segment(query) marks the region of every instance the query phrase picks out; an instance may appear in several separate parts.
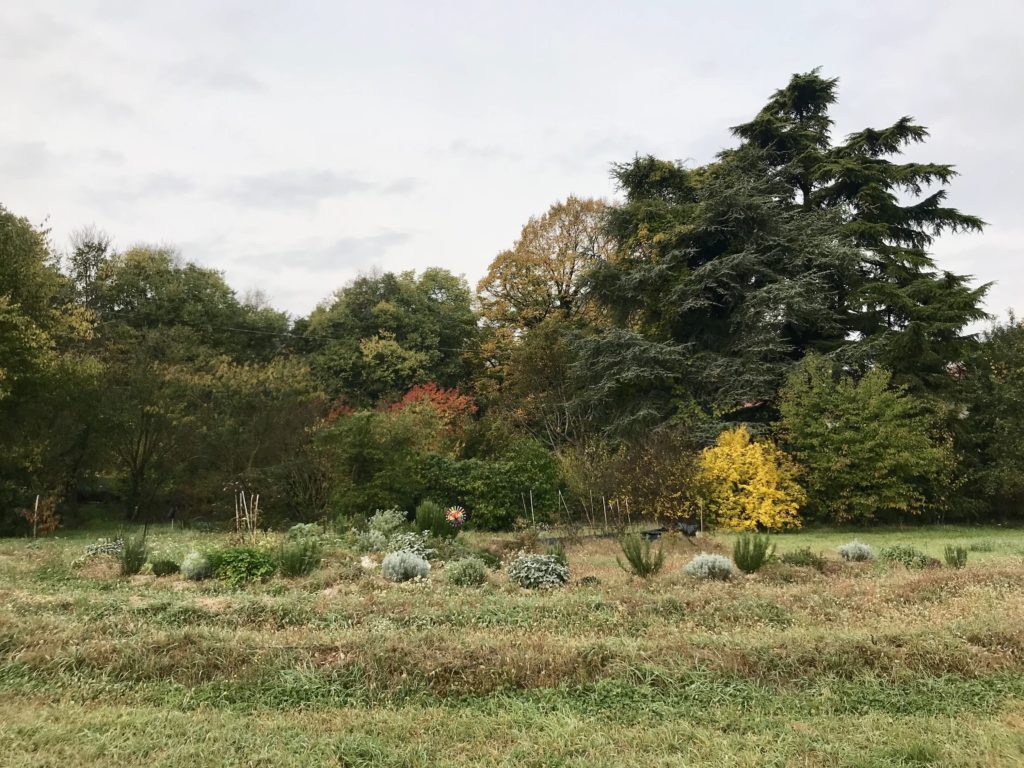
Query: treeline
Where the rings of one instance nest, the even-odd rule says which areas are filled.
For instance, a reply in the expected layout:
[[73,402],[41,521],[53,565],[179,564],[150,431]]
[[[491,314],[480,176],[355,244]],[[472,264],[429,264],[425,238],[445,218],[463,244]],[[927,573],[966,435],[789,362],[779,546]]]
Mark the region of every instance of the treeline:
[[476,291],[446,270],[360,276],[304,318],[290,318],[256,295],[240,299],[217,272],[183,261],[169,249],[140,246],[118,252],[102,232],[81,231],[64,253],[53,247],[46,232],[0,206],[0,533],[80,522],[82,501],[103,500],[131,519],[228,517],[235,488],[258,492],[267,522],[361,516],[392,505],[408,510],[424,499],[465,506],[476,526],[510,527],[516,520],[705,517],[736,528],[777,527],[809,520],[836,522],[1002,518],[1019,514],[1024,480],[1024,330],[1013,318],[978,338],[967,331],[981,319],[986,286],[937,268],[928,250],[943,233],[980,231],[985,223],[946,204],[952,165],[898,161],[905,146],[925,141],[928,132],[909,118],[834,140],[829,115],[837,83],[813,72],[795,77],[750,121],[732,129],[739,143],[700,168],[643,156],[613,167],[621,203],[570,197],[527,223],[512,248],[496,257]]

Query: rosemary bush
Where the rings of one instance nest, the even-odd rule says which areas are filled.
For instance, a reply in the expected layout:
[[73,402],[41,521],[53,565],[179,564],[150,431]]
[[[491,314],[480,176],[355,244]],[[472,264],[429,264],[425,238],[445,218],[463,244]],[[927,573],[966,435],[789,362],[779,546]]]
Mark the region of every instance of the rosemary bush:
[[959,569],[965,567],[968,557],[968,551],[967,547],[960,545],[946,545],[944,552],[944,558],[947,565],[954,568]]
[[647,580],[658,574],[662,570],[665,560],[665,554],[663,548],[659,546],[658,550],[653,552],[651,543],[639,535],[631,534],[626,536],[620,541],[625,563],[620,558],[616,558],[619,565],[626,572]]
[[745,573],[750,574],[755,572],[771,559],[775,550],[775,546],[770,540],[769,536],[761,534],[742,534],[735,540],[733,548],[733,560],[738,568]]

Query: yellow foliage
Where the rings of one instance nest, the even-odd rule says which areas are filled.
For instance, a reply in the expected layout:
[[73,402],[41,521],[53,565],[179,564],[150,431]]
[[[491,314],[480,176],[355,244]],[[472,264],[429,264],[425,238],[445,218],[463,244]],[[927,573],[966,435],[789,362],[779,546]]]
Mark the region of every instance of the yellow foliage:
[[770,441],[753,441],[747,429],[742,426],[719,435],[715,446],[704,449],[698,463],[697,481],[701,495],[720,526],[739,531],[800,527],[799,509],[805,500],[805,493],[796,481],[797,467],[788,456]]

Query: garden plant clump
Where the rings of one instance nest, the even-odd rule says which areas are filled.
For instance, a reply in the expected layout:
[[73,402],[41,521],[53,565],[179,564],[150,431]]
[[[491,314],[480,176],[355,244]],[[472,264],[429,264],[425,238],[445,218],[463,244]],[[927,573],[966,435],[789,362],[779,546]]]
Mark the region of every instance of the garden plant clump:
[[838,553],[843,560],[850,562],[864,562],[874,560],[876,556],[873,548],[866,544],[854,540],[837,548]]
[[426,579],[430,571],[430,565],[426,559],[413,552],[402,550],[387,554],[381,563],[381,574],[386,580],[394,582],[402,582],[421,579]]
[[960,545],[947,545],[944,549],[944,558],[947,565],[956,569],[960,569],[966,566],[968,558],[968,551],[967,547]]
[[665,562],[665,551],[660,547],[654,552],[650,542],[638,535],[633,534],[625,536],[620,542],[625,562],[617,557],[617,561],[620,567],[627,572],[644,579],[650,579],[661,571]]
[[172,559],[165,558],[154,559],[151,563],[151,570],[154,576],[161,577],[175,574],[180,571],[180,565]]
[[192,581],[200,581],[209,578],[213,576],[213,567],[208,557],[204,554],[198,551],[193,550],[186,555],[181,564],[180,571],[185,578]]
[[515,558],[508,566],[506,570],[509,581],[527,589],[549,589],[563,586],[569,581],[569,568],[554,555],[540,554],[524,554]]
[[895,544],[883,548],[878,555],[883,562],[897,563],[909,569],[922,569],[928,566],[932,560],[927,554],[912,546],[904,544]]
[[483,561],[476,557],[468,557],[448,563],[444,571],[447,582],[455,586],[478,586],[484,584],[487,579],[487,567]]
[[686,574],[697,579],[710,580],[729,580],[735,572],[732,562],[727,558],[718,554],[702,553],[693,558],[683,569]]
[[733,552],[733,561],[738,569],[747,574],[751,574],[757,571],[773,557],[775,549],[768,536],[745,533],[740,535],[734,543]]

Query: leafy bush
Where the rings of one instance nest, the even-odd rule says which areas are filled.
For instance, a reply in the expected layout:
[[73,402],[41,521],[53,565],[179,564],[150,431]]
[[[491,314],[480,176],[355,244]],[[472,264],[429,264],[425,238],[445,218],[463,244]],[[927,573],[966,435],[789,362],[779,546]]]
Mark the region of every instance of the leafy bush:
[[206,555],[197,551],[191,551],[183,560],[180,567],[181,573],[188,579],[194,581],[198,581],[206,579],[213,575],[213,567]]
[[930,558],[923,552],[910,545],[900,544],[895,544],[883,548],[880,552],[880,557],[883,561],[898,563],[909,569],[910,568],[920,569],[925,567],[930,563]]
[[625,563],[617,557],[617,561],[620,567],[627,572],[644,579],[649,579],[661,571],[665,561],[664,549],[660,546],[656,552],[652,552],[651,542],[638,535],[632,534],[624,537],[620,543],[624,555],[626,559]]
[[752,531],[762,527],[769,530],[800,526],[799,510],[806,497],[797,481],[798,469],[794,462],[772,442],[765,440],[755,441],[744,426],[719,434],[715,445],[701,451],[695,481],[701,497],[720,525],[736,531]]
[[402,550],[388,554],[382,562],[381,571],[383,578],[393,582],[402,582],[414,579],[422,579],[428,577],[430,566],[426,559],[410,551]]
[[542,589],[560,587],[569,581],[569,569],[554,556],[550,555],[527,554],[518,556],[507,568],[508,577],[511,582],[528,589]]
[[114,539],[108,539],[102,538],[95,544],[86,546],[85,551],[87,556],[111,555],[119,558],[124,548],[124,542],[123,538],[119,537]]
[[873,547],[855,540],[837,548],[837,552],[843,560],[850,562],[863,562],[872,560],[876,557]]
[[232,547],[220,550],[210,555],[210,560],[216,576],[234,586],[239,586],[245,583],[269,578],[276,570],[277,564],[273,556],[267,551],[254,547]]
[[382,552],[387,546],[388,539],[386,535],[379,531],[370,529],[365,531],[361,531],[353,529],[352,534],[354,538],[354,547],[360,552]]
[[369,519],[367,523],[368,530],[373,531],[378,531],[386,537],[397,531],[405,525],[406,521],[406,513],[397,509],[388,509],[386,510],[378,510]]
[[968,557],[968,549],[961,545],[946,545],[944,552],[945,563],[949,566],[958,569],[965,567]]
[[743,534],[734,542],[733,551],[733,560],[738,568],[745,573],[750,574],[756,572],[774,555],[775,545],[771,543],[768,535]]
[[485,583],[487,575],[487,567],[483,561],[475,557],[470,557],[449,563],[445,568],[445,575],[448,583],[455,586],[478,586]]
[[488,568],[496,571],[501,569],[502,563],[500,556],[489,550],[485,549],[472,549],[472,555],[483,561]]
[[171,575],[178,573],[180,569],[179,564],[173,560],[160,558],[152,561],[151,566],[152,572],[155,576],[160,577]]
[[123,537],[123,546],[118,556],[120,567],[120,575],[127,576],[138,574],[148,559],[147,529],[143,527],[143,530],[134,536]]
[[698,555],[685,566],[683,571],[689,576],[701,579],[720,580],[728,580],[732,576],[734,571],[732,563],[729,559],[720,555],[704,553]]
[[322,538],[323,531],[319,525],[312,523],[300,523],[290,527],[286,534],[286,539],[290,541],[298,541],[313,540],[317,541]]
[[425,500],[418,505],[415,512],[416,526],[419,531],[428,533],[438,538],[454,538],[458,531],[448,522],[445,509],[439,504],[430,500]]
[[290,577],[296,577],[308,575],[320,565],[322,558],[322,548],[318,539],[310,538],[301,538],[297,540],[286,541],[281,547],[278,556],[278,565],[283,576]]
[[386,549],[387,553],[402,551],[410,552],[424,559],[428,559],[434,555],[435,551],[431,548],[428,545],[426,532],[422,533],[406,532],[400,532],[392,535],[387,542]]
[[811,567],[819,571],[824,570],[826,563],[826,559],[819,554],[814,552],[808,547],[804,547],[796,550],[784,553],[779,557],[780,561],[788,565],[803,567]]

